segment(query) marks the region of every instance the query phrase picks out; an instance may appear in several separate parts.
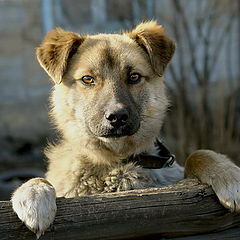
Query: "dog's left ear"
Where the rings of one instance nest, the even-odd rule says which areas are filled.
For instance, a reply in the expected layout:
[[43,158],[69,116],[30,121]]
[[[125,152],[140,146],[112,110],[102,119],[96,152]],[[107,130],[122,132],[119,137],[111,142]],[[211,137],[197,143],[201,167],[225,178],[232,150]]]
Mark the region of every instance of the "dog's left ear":
[[166,67],[170,61],[174,53],[175,49],[175,44],[173,40],[172,40],[165,34],[164,29],[161,25],[158,25],[156,21],[147,21],[149,22],[144,22],[136,26],[136,28],[130,32],[126,33],[128,36],[137,42],[139,46],[141,46],[148,55],[149,55],[151,64],[157,74],[161,75],[163,74]]
[[63,76],[67,69],[68,63],[71,58],[76,52],[78,48],[83,42],[86,38],[72,32],[66,31],[60,28],[56,28],[48,33],[41,44],[36,50],[37,58],[40,64],[52,79],[55,83],[60,84],[62,80]]

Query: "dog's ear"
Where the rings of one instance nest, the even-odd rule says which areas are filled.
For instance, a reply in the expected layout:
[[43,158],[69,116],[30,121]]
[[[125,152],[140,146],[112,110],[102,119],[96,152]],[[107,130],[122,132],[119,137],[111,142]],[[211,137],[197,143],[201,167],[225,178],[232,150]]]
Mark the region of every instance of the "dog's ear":
[[37,58],[40,64],[52,79],[56,83],[60,84],[63,76],[66,71],[68,62],[77,50],[81,43],[84,41],[85,37],[79,35],[72,32],[66,31],[60,28],[56,28],[48,33],[41,44],[36,50]]
[[161,25],[158,25],[156,21],[147,21],[149,22],[144,22],[136,26],[136,28],[132,30],[133,31],[127,33],[128,36],[137,42],[139,46],[141,46],[148,55],[149,55],[151,64],[157,74],[162,75],[166,67],[170,61],[174,53],[175,49],[175,43],[165,34],[164,29]]

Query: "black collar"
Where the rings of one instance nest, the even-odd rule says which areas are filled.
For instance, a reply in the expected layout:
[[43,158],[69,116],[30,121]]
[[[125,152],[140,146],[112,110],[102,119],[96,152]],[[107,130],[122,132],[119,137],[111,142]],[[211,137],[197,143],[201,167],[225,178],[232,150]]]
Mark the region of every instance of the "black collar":
[[131,162],[135,163],[140,166],[144,168],[151,169],[158,169],[172,166],[175,160],[175,156],[169,152],[169,150],[164,146],[162,142],[161,142],[157,139],[156,143],[155,144],[158,150],[157,155],[153,155],[147,154],[142,153],[135,156],[132,156],[125,160],[123,161],[127,163],[130,162]]

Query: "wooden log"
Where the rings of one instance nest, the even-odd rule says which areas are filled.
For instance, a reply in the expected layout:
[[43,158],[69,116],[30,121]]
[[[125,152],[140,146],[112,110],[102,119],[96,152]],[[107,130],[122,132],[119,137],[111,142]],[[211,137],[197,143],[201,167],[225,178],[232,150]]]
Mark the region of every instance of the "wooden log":
[[[230,212],[221,205],[210,187],[200,184],[196,181],[190,180],[185,180],[177,184],[166,187],[130,191],[118,193],[89,196],[84,196],[70,199],[58,198],[57,201],[58,211],[53,225],[49,228],[41,239],[73,240],[105,239],[153,239],[170,238],[215,232],[219,232],[206,235],[201,235],[196,238],[192,237],[186,239],[227,239],[240,239],[240,228],[236,228],[222,232],[221,231],[238,226],[240,223],[240,215]],[[0,240],[23,239],[35,239],[35,235],[24,226],[13,212],[9,201],[2,201],[0,204]],[[208,237],[212,235],[213,238]]]

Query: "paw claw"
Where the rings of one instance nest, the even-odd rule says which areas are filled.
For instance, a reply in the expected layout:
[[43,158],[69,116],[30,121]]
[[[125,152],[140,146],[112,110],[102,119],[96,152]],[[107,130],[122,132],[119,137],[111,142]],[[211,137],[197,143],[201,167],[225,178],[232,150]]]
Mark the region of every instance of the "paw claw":
[[37,240],[41,237],[42,233],[38,232],[36,233],[34,234],[36,234],[36,238]]

